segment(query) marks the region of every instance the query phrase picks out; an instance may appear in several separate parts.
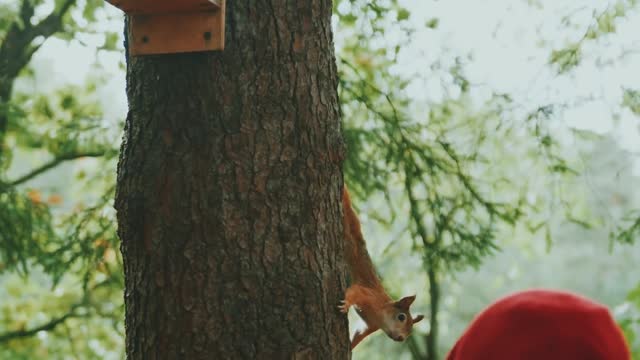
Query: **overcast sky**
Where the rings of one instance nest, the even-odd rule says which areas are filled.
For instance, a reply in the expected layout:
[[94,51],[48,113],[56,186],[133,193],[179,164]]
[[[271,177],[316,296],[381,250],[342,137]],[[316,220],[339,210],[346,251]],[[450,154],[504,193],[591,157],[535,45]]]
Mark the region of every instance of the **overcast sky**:
[[[471,83],[477,85],[473,94],[479,100],[486,98],[492,91],[505,92],[513,95],[515,101],[527,109],[550,103],[573,102],[577,99],[593,98],[571,107],[561,114],[561,119],[571,126],[615,134],[624,148],[640,153],[640,119],[628,110],[620,108],[623,88],[640,88],[640,19],[640,9],[633,10],[627,17],[616,22],[617,32],[584,44],[584,61],[568,74],[559,76],[547,64],[552,49],[559,49],[580,38],[593,20],[594,11],[599,13],[618,2],[599,0],[540,0],[536,1],[496,0],[483,1],[463,0],[400,0],[411,12],[411,21],[416,30],[409,45],[405,46],[399,55],[398,65],[388,70],[414,77],[414,81],[409,88],[411,96],[419,102],[437,101],[445,95],[438,76],[431,76],[429,66],[438,59],[452,60],[457,55],[472,54],[473,59],[464,67]],[[67,42],[51,38],[36,55],[33,62],[36,73],[36,82],[23,85],[36,86],[39,91],[47,91],[65,83],[82,84],[92,73],[92,63],[100,61],[108,75],[101,83],[99,95],[104,105],[105,117],[109,121],[124,119],[126,106],[124,72],[117,66],[123,59],[123,54],[102,52],[97,58],[94,48],[86,46],[77,41]],[[110,6],[108,10],[99,14],[99,27],[120,32],[122,25],[120,11]],[[84,44],[100,44],[100,35],[83,37]],[[429,19],[439,18],[438,28],[434,31],[424,25]],[[389,37],[400,36],[399,30],[390,26],[387,31]],[[612,63],[603,67],[596,64],[608,62]],[[561,22],[569,15],[569,24]],[[43,8],[41,12],[45,14],[51,9]],[[619,119],[613,122],[614,114]]]

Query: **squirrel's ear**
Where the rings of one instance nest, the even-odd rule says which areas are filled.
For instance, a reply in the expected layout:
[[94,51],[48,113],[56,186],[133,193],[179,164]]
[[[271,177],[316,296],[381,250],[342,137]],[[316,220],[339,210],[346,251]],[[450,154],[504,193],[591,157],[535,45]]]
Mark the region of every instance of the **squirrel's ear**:
[[420,315],[416,316],[416,317],[412,319],[412,323],[414,324],[422,320],[424,317],[423,315]]
[[414,301],[416,297],[415,295],[411,295],[413,296],[408,296],[401,299],[396,302],[395,305],[399,308],[404,310],[408,310],[410,306]]

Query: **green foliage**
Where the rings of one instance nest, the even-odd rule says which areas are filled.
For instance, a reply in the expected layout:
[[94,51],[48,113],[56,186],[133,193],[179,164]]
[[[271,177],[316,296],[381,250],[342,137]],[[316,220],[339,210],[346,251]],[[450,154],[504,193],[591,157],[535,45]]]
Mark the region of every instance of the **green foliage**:
[[436,29],[437,28],[439,23],[439,19],[436,18],[432,18],[426,22],[425,26],[432,29]]
[[[421,239],[413,245],[422,252],[426,262],[431,265],[439,262],[452,268],[459,269],[469,265],[478,266],[482,258],[497,249],[495,241],[495,228],[500,221],[513,226],[522,214],[522,199],[515,199],[512,203],[489,200],[485,194],[493,190],[479,185],[476,177],[471,174],[471,168],[490,162],[478,148],[487,138],[487,129],[478,128],[479,123],[498,125],[497,112],[487,103],[487,110],[471,115],[467,114],[467,99],[452,100],[433,106],[424,120],[411,120],[389,100],[387,106],[373,104],[371,97],[390,99],[389,95],[377,93],[375,88],[367,84],[347,82],[349,75],[343,73],[341,78],[340,97],[345,104],[354,103],[364,107],[365,120],[373,125],[356,123],[357,117],[346,122],[345,134],[348,144],[358,150],[350,150],[345,167],[345,173],[350,185],[358,191],[377,189],[386,192],[390,184],[400,184],[409,208],[401,211],[411,214],[410,231],[413,239]],[[453,142],[462,137],[477,147],[464,148]],[[502,184],[502,190],[511,189]],[[388,194],[388,198],[399,198]],[[352,109],[343,113],[353,113]]]
[[[98,83],[104,80],[99,75],[100,69],[96,67],[96,75],[82,86],[64,85],[50,91],[42,92],[28,84],[34,80],[35,73],[23,59],[39,49],[44,39],[53,36],[68,40],[75,39],[80,32],[95,32],[91,23],[98,9],[105,7],[103,1],[89,0],[76,7],[73,0],[57,0],[52,4],[41,1],[24,0],[2,12],[0,23],[0,42],[7,41],[7,29],[32,42],[15,42],[13,47],[3,47],[0,55],[12,61],[0,69],[0,92],[12,89],[10,98],[0,98],[0,245],[0,358],[18,359],[75,357],[85,359],[118,359],[123,357],[123,275],[112,206],[115,162],[120,126],[104,118],[96,91]],[[115,49],[118,37],[107,33],[102,50]]]
[[[502,119],[503,109],[511,105],[507,97],[496,95],[478,107],[473,106],[468,95],[469,85],[458,62],[448,70],[461,96],[421,107],[421,112],[412,112],[410,99],[402,92],[410,80],[379,70],[391,65],[399,47],[410,38],[411,31],[406,31],[406,37],[372,52],[369,43],[379,43],[385,33],[374,33],[354,41],[346,40],[343,47],[338,49],[340,78],[339,89],[344,122],[344,132],[348,148],[344,170],[349,189],[362,199],[369,198],[375,193],[384,193],[391,215],[373,214],[373,218],[390,225],[404,221],[405,234],[410,240],[410,246],[422,261],[425,272],[429,274],[431,302],[439,302],[438,278],[472,265],[477,268],[486,257],[499,249],[497,238],[498,229],[517,225],[525,214],[536,209],[524,199],[525,189],[520,186],[517,179],[493,167],[492,163],[509,163],[518,161],[510,154],[506,153],[496,160],[496,147],[508,148],[517,141],[526,141],[539,126],[530,128],[531,132],[515,137],[520,123]],[[341,27],[365,26],[362,22],[367,21],[374,30],[390,16],[366,19],[357,18],[357,2],[350,2],[352,13],[341,13]],[[435,357],[435,338],[425,350],[418,340],[409,348],[415,358]],[[556,160],[549,170],[555,173],[567,173],[569,168],[552,150],[552,138],[547,134],[547,153]],[[431,328],[436,327],[437,308],[431,309]],[[410,215],[405,220],[395,217],[398,213]],[[532,150],[539,144],[533,141]]]
[[[367,11],[367,2],[339,1],[335,3],[338,21],[338,33],[350,35],[338,39],[339,95],[342,106],[345,138],[348,148],[344,171],[350,190],[359,199],[385,198],[385,210],[367,212],[370,218],[393,230],[394,237],[385,249],[396,246],[410,249],[422,262],[423,278],[428,274],[430,303],[439,301],[439,282],[470,266],[478,268],[487,257],[500,250],[501,236],[524,229],[533,238],[541,237],[550,252],[554,241],[553,220],[572,224],[586,230],[593,230],[602,221],[590,211],[584,198],[567,184],[581,176],[580,163],[565,155],[566,149],[553,132],[551,119],[564,104],[548,104],[519,117],[509,110],[517,106],[508,94],[494,94],[481,104],[473,103],[471,92],[473,85],[466,78],[463,62],[457,59],[447,70],[450,80],[448,89],[457,88],[456,94],[436,103],[415,104],[407,91],[410,80],[390,71],[401,49],[411,41],[412,28],[388,20],[401,18],[392,7],[385,8],[386,14]],[[615,19],[624,15],[617,6],[599,14],[583,39],[565,48],[553,52],[550,63],[559,67],[560,72],[567,72],[580,63],[583,41],[615,31]],[[436,354],[423,346],[431,340],[428,332],[410,344],[409,349],[413,358],[436,358]],[[576,131],[576,137],[585,142],[599,138],[588,131]],[[627,244],[635,237],[633,227],[616,239]],[[400,28],[403,33],[390,39],[384,30],[388,26]],[[437,308],[432,308],[430,329],[436,327]],[[434,29],[438,28],[438,19],[430,19],[425,26]],[[541,190],[532,184],[542,180],[546,184]]]
[[630,110],[636,115],[640,116],[640,91],[631,89],[625,89],[624,92],[623,101],[622,106],[626,107]]
[[623,331],[632,352],[632,359],[636,359],[640,358],[640,282],[637,287],[630,291],[625,302],[619,306],[616,312],[617,320]]
[[44,259],[46,255],[42,249],[54,235],[51,214],[47,206],[36,199],[37,194],[34,190],[30,190],[25,193],[19,193],[14,190],[8,190],[0,193],[0,222],[2,229],[0,233],[0,241],[3,245],[0,254],[0,271],[15,269],[27,274],[31,264],[28,260],[33,257]]
[[[593,21],[581,38],[577,41],[571,43],[560,49],[554,50],[550,54],[549,64],[557,66],[558,72],[562,74],[567,72],[579,65],[582,57],[582,47],[586,41],[594,41],[608,34],[616,33],[616,21],[620,18],[625,17],[637,4],[637,0],[620,0],[611,6],[609,6],[603,11],[599,13],[594,11],[593,16]],[[571,20],[569,15],[562,20],[565,24],[569,25]]]
[[630,212],[625,216],[622,219],[617,232],[611,234],[612,239],[621,243],[634,244],[639,237],[640,239],[640,211],[635,210]]
[[20,21],[14,8],[11,4],[2,3],[0,6],[0,40],[4,37],[4,32],[8,29],[10,25],[18,21]]
[[89,82],[85,87],[67,86],[60,89],[53,93],[35,94],[18,93],[13,96],[12,103],[19,111],[14,112],[14,116],[9,116],[8,137],[15,139],[16,145],[28,149],[39,149],[44,150],[56,157],[63,157],[81,153],[102,155],[108,152],[115,153],[114,147],[110,144],[113,136],[105,132],[105,125],[100,106],[95,100],[89,100],[95,97],[95,85]]
[[[20,300],[11,302],[0,302],[0,324],[3,330],[0,336],[0,358],[5,359],[63,358],[71,356],[84,359],[123,359],[124,338],[120,321],[124,316],[123,300],[120,291],[113,291],[113,288],[121,288],[121,283],[110,284],[106,279],[114,279],[107,275],[96,276],[96,280],[91,282],[86,290],[79,286],[74,279],[68,277],[53,289],[46,275],[34,270],[28,280],[14,274],[2,275],[0,279],[3,285],[0,289],[0,296]],[[44,329],[28,336],[18,336],[30,331]]]
[[549,63],[558,65],[558,69],[559,73],[565,73],[570,70],[576,66],[580,63],[581,53],[581,43],[573,43],[560,50],[556,50],[552,51]]
[[[473,92],[479,87],[466,77],[466,55],[424,66],[440,69],[446,79],[447,95],[439,102],[416,102],[410,88],[412,80],[392,71],[405,47],[412,42],[416,15],[397,0],[334,0],[340,100],[348,151],[343,173],[351,191],[361,205],[368,199],[384,199],[384,206],[360,212],[395,234],[385,245],[385,255],[396,249],[403,254],[402,268],[426,284],[411,284],[411,290],[429,288],[418,297],[431,305],[429,331],[454,322],[432,306],[452,300],[441,299],[439,284],[468,268],[480,269],[486,260],[514,238],[540,241],[552,252],[559,221],[585,231],[596,231],[605,222],[592,213],[593,208],[571,182],[580,177],[583,169],[566,153],[552,120],[562,106],[550,103],[521,113],[509,94],[491,94],[478,103]],[[92,77],[81,86],[67,84],[45,94],[34,87],[15,87],[9,99],[0,99],[0,125],[6,118],[6,129],[0,126],[0,281],[0,358],[20,359],[45,358],[119,359],[123,357],[123,276],[112,205],[115,163],[120,126],[104,118],[97,90],[104,78],[97,63]],[[49,15],[60,16],[61,22],[54,32],[28,43],[23,52],[36,52],[48,36],[79,43],[88,36],[100,37],[97,53],[119,49],[120,35],[94,26],[106,18],[103,0],[69,1],[22,0],[17,4],[0,4],[0,42],[5,40],[8,28],[26,29]],[[628,14],[636,1],[622,0],[595,15],[580,39],[552,52],[549,61],[562,74],[570,71],[582,62],[584,44],[615,33],[617,21]],[[640,287],[629,294],[620,323],[638,355]],[[399,356],[434,357],[437,337],[418,331],[408,346],[392,350]],[[618,243],[634,243],[640,234],[639,213],[631,211],[613,226],[610,236]],[[0,68],[0,86],[8,83],[33,81],[36,72],[26,63],[15,78],[8,78]],[[639,115],[638,91],[626,89],[622,105]],[[397,280],[406,275],[391,273],[384,277],[392,292],[404,291]],[[431,32],[439,31],[445,22],[436,17],[419,21]],[[591,131],[573,131],[584,143],[599,140]],[[384,266],[397,260],[384,256],[373,261]],[[64,184],[54,184],[65,173]],[[533,6],[542,6],[540,2],[530,1]]]

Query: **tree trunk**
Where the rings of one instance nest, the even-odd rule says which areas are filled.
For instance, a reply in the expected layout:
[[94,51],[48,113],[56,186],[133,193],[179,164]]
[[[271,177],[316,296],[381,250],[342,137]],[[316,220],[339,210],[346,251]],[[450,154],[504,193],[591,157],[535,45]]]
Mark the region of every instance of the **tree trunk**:
[[438,319],[440,299],[440,286],[438,280],[437,264],[431,264],[428,270],[430,301],[430,330],[426,340],[427,358],[429,360],[438,360],[438,354],[437,349],[438,341],[438,334],[439,326]]
[[347,319],[335,309],[347,284],[343,259],[341,194],[343,145],[340,132],[336,72],[330,20],[332,2],[324,0],[227,1],[226,49],[222,52],[133,57],[129,61],[127,74],[129,109],[118,170],[116,204],[126,279],[126,351],[129,359],[348,359],[349,355]]

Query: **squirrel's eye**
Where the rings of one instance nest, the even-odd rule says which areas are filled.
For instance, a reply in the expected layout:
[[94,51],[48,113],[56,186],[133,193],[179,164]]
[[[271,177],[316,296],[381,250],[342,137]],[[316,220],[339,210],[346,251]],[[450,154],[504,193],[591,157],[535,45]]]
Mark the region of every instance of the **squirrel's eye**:
[[397,315],[397,320],[400,320],[398,321],[404,322],[406,319],[406,315],[403,313],[401,313]]

